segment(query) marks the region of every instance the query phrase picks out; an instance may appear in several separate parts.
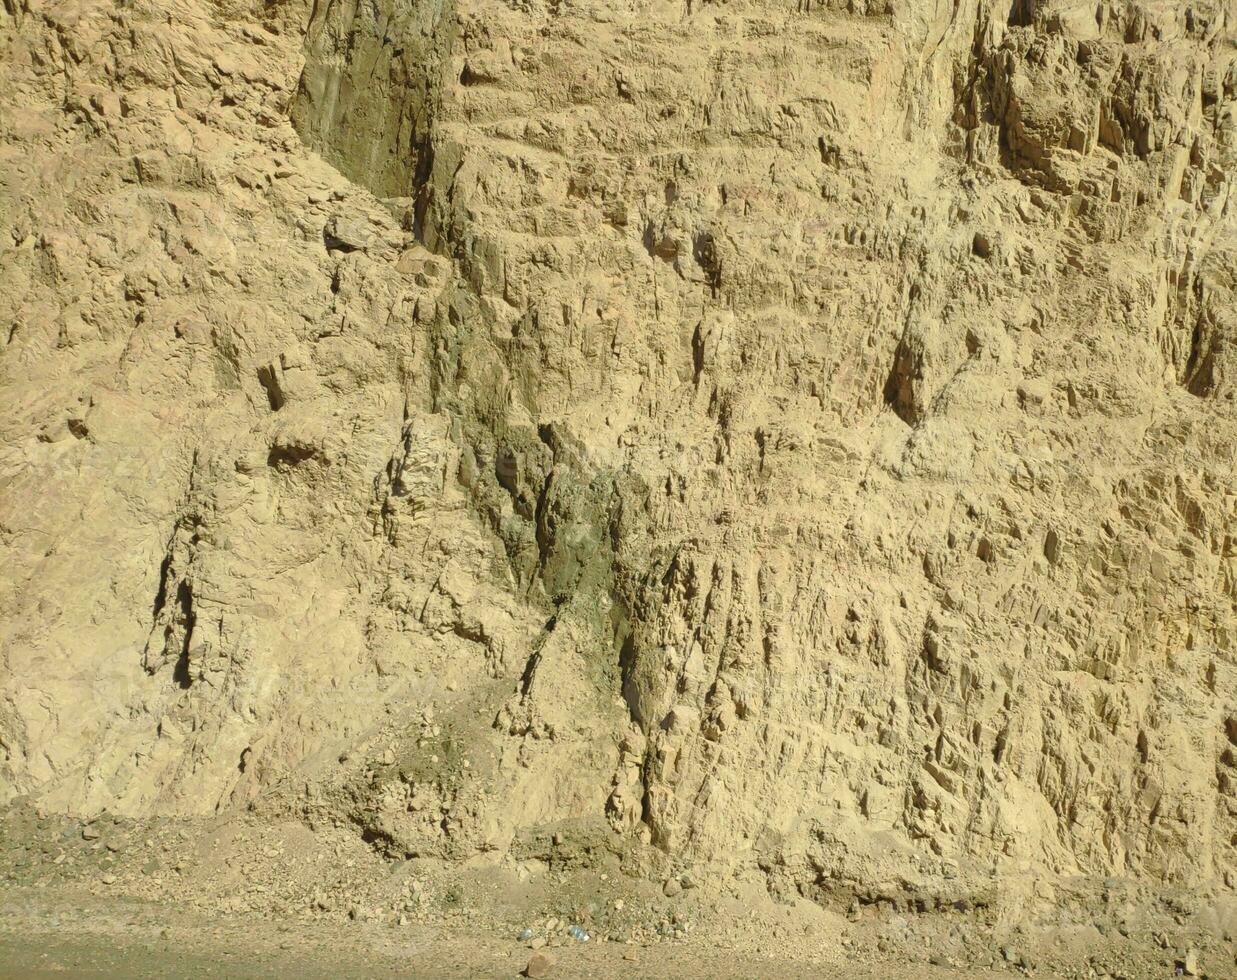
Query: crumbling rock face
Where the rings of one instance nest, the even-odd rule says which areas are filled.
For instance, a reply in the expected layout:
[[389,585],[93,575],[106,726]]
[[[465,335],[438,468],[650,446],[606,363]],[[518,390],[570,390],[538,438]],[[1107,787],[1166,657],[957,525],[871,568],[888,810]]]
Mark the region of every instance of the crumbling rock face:
[[180,0],[174,10],[65,1],[5,8],[3,72],[19,96],[3,104],[3,389],[1,788],[68,811],[193,814],[250,804],[262,813],[348,821],[383,852],[454,859],[540,854],[551,829],[620,853],[639,871],[665,865],[762,872],[774,893],[930,907],[1021,902],[1028,879],[1117,873],[1158,883],[1221,883],[1236,861],[1233,344],[1234,12],[1223,2],[1026,2],[512,6],[487,0],[246,5]]
[[1141,240],[1160,222],[1162,238],[1153,254],[1155,304],[1167,303],[1160,343],[1180,382],[1194,395],[1232,397],[1215,382],[1216,345],[1224,349],[1223,328],[1200,322],[1213,275],[1203,269],[1227,263],[1223,232],[1216,236],[1227,209],[1235,147],[1232,109],[1237,76],[1227,51],[1231,41],[1231,11],[1226,4],[1074,4],[1064,3],[1023,4],[1005,32],[981,16],[977,26],[976,57],[970,68],[959,121],[966,134],[968,159],[976,163],[997,160],[1027,184],[1047,188],[1068,199],[1079,228],[1094,240],[1120,244]]
[[299,133],[347,176],[382,197],[406,197],[423,184],[433,157],[432,130],[441,97],[444,63],[454,39],[454,4],[440,0],[401,0],[387,4],[329,2],[313,5],[306,67],[300,76],[291,118]]

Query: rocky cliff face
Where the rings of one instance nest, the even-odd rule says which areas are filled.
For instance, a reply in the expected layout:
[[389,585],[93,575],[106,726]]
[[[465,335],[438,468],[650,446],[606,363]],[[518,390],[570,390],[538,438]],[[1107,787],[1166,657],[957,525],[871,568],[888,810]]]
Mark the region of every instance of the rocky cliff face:
[[1237,10],[1225,0],[826,0],[814,3],[507,3],[490,0],[63,2],[5,0],[3,31],[0,412],[0,795],[70,812],[197,815],[234,809],[346,822],[383,852],[461,860],[618,850],[632,868],[760,872],[773,894],[920,907],[1017,901],[1070,875],[1237,888],[1237,489],[1237,226],[1230,197],[1237,168]]

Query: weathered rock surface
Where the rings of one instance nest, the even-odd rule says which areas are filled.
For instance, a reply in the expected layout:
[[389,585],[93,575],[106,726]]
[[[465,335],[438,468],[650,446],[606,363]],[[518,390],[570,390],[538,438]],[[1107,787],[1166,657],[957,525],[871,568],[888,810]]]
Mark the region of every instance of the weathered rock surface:
[[73,813],[201,815],[252,804],[259,813],[347,821],[385,853],[458,859],[547,858],[577,865],[608,849],[652,875],[760,869],[774,894],[923,907],[1019,903],[1071,875],[1233,889],[1237,852],[1237,346],[1237,72],[1234,4],[1220,0],[825,0],[813,3],[413,2],[7,0],[0,16],[0,310],[0,797]]

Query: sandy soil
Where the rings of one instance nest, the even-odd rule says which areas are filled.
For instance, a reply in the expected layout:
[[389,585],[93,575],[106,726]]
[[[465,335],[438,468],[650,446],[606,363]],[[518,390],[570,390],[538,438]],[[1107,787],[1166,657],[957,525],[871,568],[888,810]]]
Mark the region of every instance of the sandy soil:
[[[256,977],[347,978],[374,977],[497,978],[518,976],[528,962],[530,950],[513,939],[463,935],[423,926],[399,931],[369,923],[353,924],[282,922],[241,917],[204,917],[159,904],[119,900],[101,901],[85,895],[21,888],[0,890],[0,978],[83,977],[122,978]],[[840,977],[935,978],[1000,976],[992,971],[957,971],[891,961],[855,968],[821,965],[706,947],[702,941],[642,948],[602,941],[551,950],[557,961],[552,976],[605,978],[678,977]]]

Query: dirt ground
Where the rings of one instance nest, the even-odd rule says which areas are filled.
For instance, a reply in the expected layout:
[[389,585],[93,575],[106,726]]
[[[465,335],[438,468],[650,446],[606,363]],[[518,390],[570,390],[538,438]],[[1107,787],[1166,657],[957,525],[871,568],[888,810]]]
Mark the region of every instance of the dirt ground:
[[[318,923],[282,922],[236,916],[208,917],[149,902],[98,899],[47,890],[17,888],[0,891],[0,978],[82,977],[117,978],[263,977],[340,978],[382,977],[505,978],[518,976],[527,964],[531,951],[514,938],[468,935],[421,926],[397,931],[373,923]],[[961,971],[889,960],[857,966],[817,964],[706,947],[703,941],[651,947],[592,941],[550,951],[557,961],[551,976],[576,978],[715,977],[925,978],[992,977],[1004,975],[993,971]]]
[[[923,908],[770,894],[762,880],[704,878],[679,891],[625,873],[617,856],[601,854],[575,868],[524,863],[460,868],[441,861],[385,859],[348,828],[232,818],[201,822],[98,820],[86,823],[16,807],[0,819],[0,977],[514,977],[526,968],[534,945],[544,944],[556,961],[551,977],[642,978],[870,977],[881,978],[1065,977],[1069,980],[1136,980],[1181,976],[1237,978],[1237,907],[1223,892],[1155,892],[1123,879],[1039,881],[1039,905]],[[570,927],[581,922],[591,935],[585,944],[571,939]],[[1015,881],[1002,885],[1021,895],[1029,888]]]

